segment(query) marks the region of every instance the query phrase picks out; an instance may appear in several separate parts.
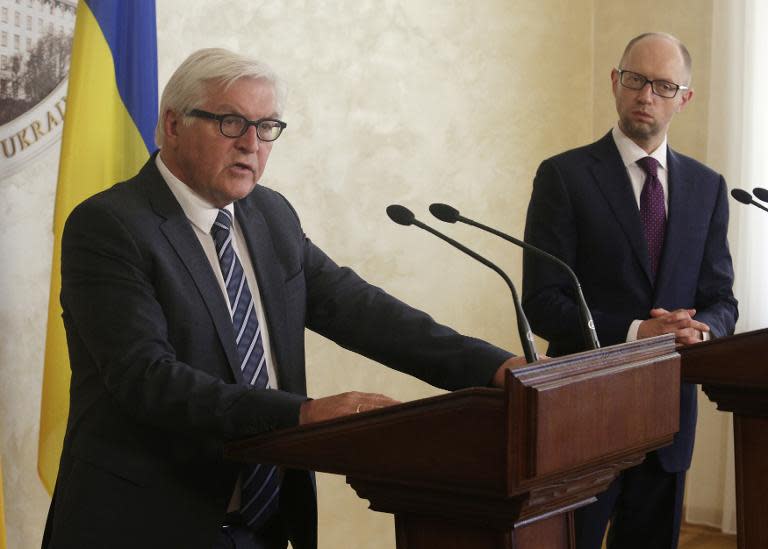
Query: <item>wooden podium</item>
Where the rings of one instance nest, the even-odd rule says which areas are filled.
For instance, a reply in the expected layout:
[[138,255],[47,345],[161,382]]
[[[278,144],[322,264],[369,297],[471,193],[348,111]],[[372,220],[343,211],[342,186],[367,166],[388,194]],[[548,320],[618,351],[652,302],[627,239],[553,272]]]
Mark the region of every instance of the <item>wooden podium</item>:
[[683,382],[702,384],[704,391],[720,410],[734,412],[734,427],[738,544],[739,549],[764,549],[768,547],[768,452],[768,329],[721,338],[681,349]]
[[670,443],[679,423],[680,358],[671,335],[577,354],[527,366],[508,373],[505,389],[469,389],[320,423],[278,431],[228,445],[226,456],[232,460],[273,463],[287,467],[343,474],[360,497],[368,499],[373,510],[395,514],[397,549],[464,549],[468,548],[563,549],[574,547],[572,510],[590,502],[624,469],[641,462],[647,452]]

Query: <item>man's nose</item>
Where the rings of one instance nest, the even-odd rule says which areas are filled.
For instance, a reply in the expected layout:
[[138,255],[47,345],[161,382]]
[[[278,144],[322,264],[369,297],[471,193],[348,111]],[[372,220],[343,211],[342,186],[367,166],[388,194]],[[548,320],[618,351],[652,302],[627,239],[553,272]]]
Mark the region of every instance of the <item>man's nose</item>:
[[256,127],[251,125],[247,129],[245,133],[237,139],[237,146],[242,149],[250,152],[258,150],[260,141],[258,137]]
[[649,80],[638,92],[638,98],[646,102],[651,102],[653,93],[652,85]]

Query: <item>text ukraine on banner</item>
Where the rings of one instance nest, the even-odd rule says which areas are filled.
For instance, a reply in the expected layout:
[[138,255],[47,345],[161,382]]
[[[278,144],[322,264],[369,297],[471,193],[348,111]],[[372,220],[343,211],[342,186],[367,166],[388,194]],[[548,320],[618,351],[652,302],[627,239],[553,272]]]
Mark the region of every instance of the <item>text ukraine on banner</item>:
[[45,487],[51,494],[55,482],[68,415],[70,371],[59,296],[61,285],[60,269],[61,236],[65,220],[77,204],[94,194],[134,175],[154,150],[153,133],[157,118],[157,50],[154,0],[81,0],[78,5],[73,43],[54,217],[54,245],[42,395],[38,459],[38,472]]

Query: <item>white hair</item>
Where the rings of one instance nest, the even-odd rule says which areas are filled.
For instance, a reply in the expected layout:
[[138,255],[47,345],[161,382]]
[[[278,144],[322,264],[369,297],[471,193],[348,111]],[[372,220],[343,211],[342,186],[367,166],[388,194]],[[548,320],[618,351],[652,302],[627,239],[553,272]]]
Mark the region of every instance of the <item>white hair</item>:
[[[210,48],[199,50],[190,55],[175,71],[164,88],[160,102],[158,122],[155,131],[155,140],[158,147],[162,147],[164,140],[163,118],[166,112],[171,111],[182,114],[200,106],[206,99],[206,85],[213,82],[223,85],[225,90],[235,82],[241,78],[263,79],[271,83],[275,90],[277,115],[282,114],[285,101],[286,89],[274,71],[266,64],[255,59],[220,48]],[[184,124],[191,124],[191,120],[185,119]]]

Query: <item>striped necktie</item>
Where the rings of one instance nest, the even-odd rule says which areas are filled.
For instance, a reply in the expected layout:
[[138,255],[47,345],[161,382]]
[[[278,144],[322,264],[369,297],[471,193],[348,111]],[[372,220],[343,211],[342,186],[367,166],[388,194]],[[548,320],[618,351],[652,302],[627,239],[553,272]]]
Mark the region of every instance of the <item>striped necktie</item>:
[[[256,312],[256,305],[248,285],[243,268],[233,246],[232,215],[228,210],[221,209],[211,230],[232,313],[232,317],[239,359],[244,382],[258,389],[269,389],[270,385],[260,327]],[[272,465],[248,464],[242,470],[241,514],[245,522],[254,530],[258,530],[277,509],[280,480],[276,467]]]

